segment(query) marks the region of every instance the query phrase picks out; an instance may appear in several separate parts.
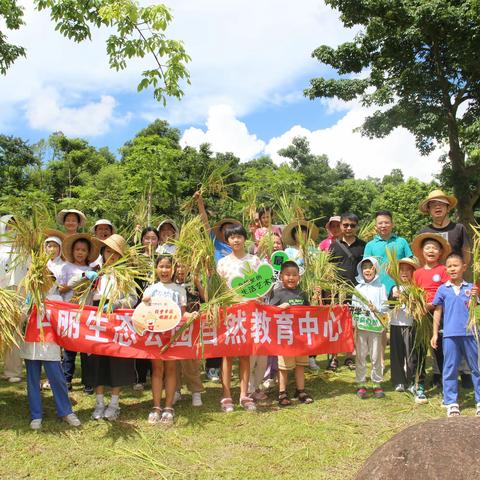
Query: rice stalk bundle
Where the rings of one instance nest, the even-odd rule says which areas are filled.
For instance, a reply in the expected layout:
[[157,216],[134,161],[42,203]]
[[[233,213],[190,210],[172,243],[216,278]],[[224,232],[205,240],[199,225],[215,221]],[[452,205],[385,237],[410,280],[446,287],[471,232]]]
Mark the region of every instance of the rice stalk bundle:
[[15,290],[0,288],[0,355],[11,347],[17,344],[17,340],[20,334],[20,327],[22,316],[21,307],[20,307],[22,300]]
[[[471,225],[473,234],[472,257],[473,286],[479,286],[480,262],[480,227],[477,225]],[[469,306],[469,313],[468,330],[472,331],[478,339],[478,330],[480,326],[480,310],[477,297],[472,296]]]
[[376,223],[374,218],[370,222],[366,223],[362,223],[359,229],[358,234],[358,238],[366,242],[367,242],[373,239],[373,238],[376,234],[376,230],[375,225]]
[[256,220],[257,208],[258,207],[257,202],[258,192],[254,188],[250,187],[251,188],[246,188],[242,194],[242,199],[243,209],[242,207],[244,223],[252,223]]
[[288,195],[284,193],[278,199],[277,207],[275,209],[276,214],[279,219],[281,224],[287,225],[297,220],[302,220],[305,218],[305,214],[304,210],[302,206],[304,202],[299,194],[293,195]]
[[257,254],[261,258],[265,258],[269,260],[273,252],[275,235],[270,231],[269,231],[259,240]]

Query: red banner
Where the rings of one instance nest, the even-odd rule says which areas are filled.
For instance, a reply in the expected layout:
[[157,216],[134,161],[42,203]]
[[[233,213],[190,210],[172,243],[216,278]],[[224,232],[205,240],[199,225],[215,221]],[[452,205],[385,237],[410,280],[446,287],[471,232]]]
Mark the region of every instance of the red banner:
[[40,318],[33,313],[26,330],[25,341],[40,342],[42,328],[45,341],[57,343],[67,350],[128,358],[190,359],[231,356],[274,355],[295,356],[330,353],[349,352],[354,349],[351,314],[348,307],[342,305],[314,307],[290,307],[286,309],[260,304],[254,301],[229,307],[225,316],[214,327],[198,319],[186,328],[165,352],[161,352],[162,348],[170,342],[173,332],[178,331],[182,324],[172,331],[163,333],[146,332],[144,337],[135,332],[131,320],[132,310],[119,310],[109,315],[98,313],[96,307],[86,307],[82,310],[78,305],[61,302],[45,301],[45,315]]

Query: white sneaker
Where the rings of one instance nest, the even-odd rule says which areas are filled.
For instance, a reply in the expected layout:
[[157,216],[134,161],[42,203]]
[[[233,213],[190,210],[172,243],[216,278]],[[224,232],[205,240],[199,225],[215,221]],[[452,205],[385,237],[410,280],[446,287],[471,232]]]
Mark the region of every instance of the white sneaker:
[[142,383],[137,383],[133,385],[133,390],[136,391],[143,391],[144,389],[144,384]]
[[182,399],[181,394],[179,391],[175,391],[175,392],[173,400],[173,405],[174,405],[179,401]]
[[118,417],[120,412],[120,407],[117,405],[112,405],[110,404],[105,410],[103,417],[107,420],[111,421],[115,421]]
[[105,408],[104,404],[96,404],[96,405],[91,417],[95,420],[99,420],[103,418],[105,412]]
[[162,411],[160,408],[154,408],[149,414],[148,418],[148,422],[149,424],[154,425],[160,422]]
[[19,377],[9,377],[8,382],[11,383],[17,383],[21,382],[22,379]]
[[405,388],[404,384],[397,384],[395,387],[395,392],[405,392]]
[[192,406],[196,407],[200,407],[203,405],[200,392],[194,392],[196,393],[192,393]]
[[30,422],[30,428],[33,430],[40,430],[42,425],[42,419],[35,419]]
[[68,415],[64,417],[63,416],[63,420],[71,426],[77,427],[81,425],[81,423],[75,413],[72,413]]
[[316,362],[315,358],[313,357],[309,357],[309,368],[313,370],[319,370],[320,368]]

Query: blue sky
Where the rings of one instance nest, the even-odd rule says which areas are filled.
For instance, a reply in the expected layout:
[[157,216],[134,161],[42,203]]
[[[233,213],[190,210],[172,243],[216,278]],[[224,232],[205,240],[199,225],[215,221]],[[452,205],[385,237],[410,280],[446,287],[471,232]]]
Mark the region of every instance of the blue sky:
[[339,160],[349,163],[359,177],[385,175],[395,168],[401,168],[406,175],[428,180],[439,170],[438,151],[426,158],[419,157],[409,132],[399,129],[385,139],[368,140],[353,132],[370,112],[357,103],[306,99],[302,93],[311,77],[334,74],[311,58],[312,50],[323,43],[333,46],[351,39],[355,32],[343,28],[336,13],[318,0],[300,0],[294,4],[286,0],[245,1],[241,3],[231,0],[167,0],[175,17],[166,35],[183,41],[193,61],[188,65],[193,85],[185,87],[185,96],[181,101],[171,100],[165,109],[153,99],[151,92],[136,93],[136,87],[142,70],[151,66],[147,60],[132,62],[127,70],[118,73],[109,69],[105,53],[106,30],[96,32],[91,42],[79,45],[61,37],[53,28],[46,12],[35,12],[30,2],[24,0],[26,26],[17,32],[9,32],[9,39],[28,48],[28,56],[15,64],[6,77],[0,77],[0,132],[19,136],[33,143],[59,129],[69,136],[83,137],[96,146],[108,146],[114,151],[155,118],[163,118],[182,131],[182,145],[197,146],[204,142],[210,143],[214,151],[232,151],[244,161],[267,153],[278,163],[285,161],[276,152],[289,144],[295,135],[308,137],[313,153],[328,154],[332,164]]

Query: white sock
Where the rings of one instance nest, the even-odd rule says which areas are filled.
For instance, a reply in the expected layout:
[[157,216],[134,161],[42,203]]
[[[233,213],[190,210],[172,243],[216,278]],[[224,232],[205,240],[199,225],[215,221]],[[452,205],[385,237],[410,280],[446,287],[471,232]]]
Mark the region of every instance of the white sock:
[[96,404],[100,406],[100,405],[104,405],[104,395],[102,394],[96,394]]
[[119,395],[111,395],[110,406],[114,407],[118,407],[119,405]]

